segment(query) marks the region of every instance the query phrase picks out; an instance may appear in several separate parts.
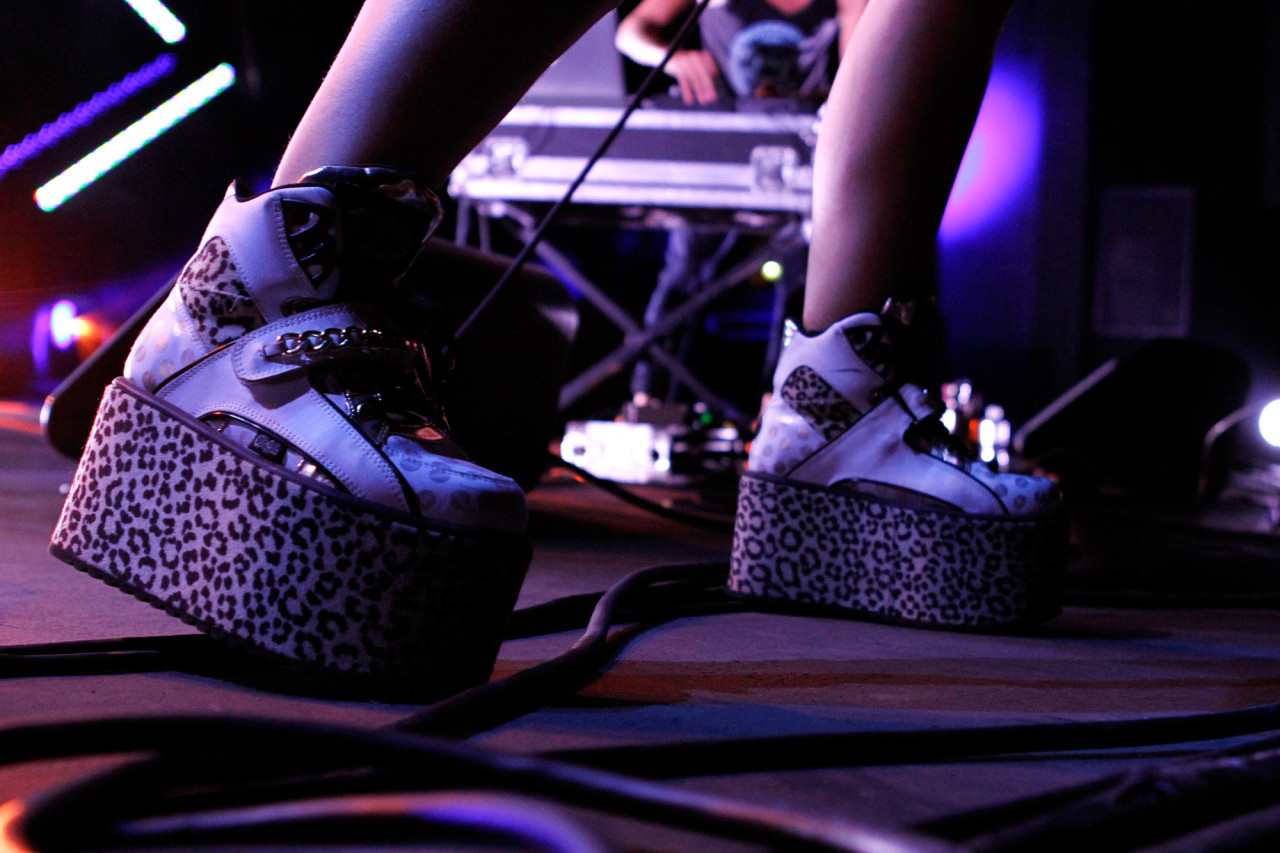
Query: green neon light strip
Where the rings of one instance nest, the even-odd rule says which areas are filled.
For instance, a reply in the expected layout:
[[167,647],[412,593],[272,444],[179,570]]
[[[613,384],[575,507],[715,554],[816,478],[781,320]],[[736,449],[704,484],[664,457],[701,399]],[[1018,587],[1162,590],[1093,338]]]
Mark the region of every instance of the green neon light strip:
[[186,29],[183,23],[159,0],[124,0],[165,42],[172,44],[182,40],[185,36]]
[[52,211],[143,147],[231,86],[235,79],[235,70],[230,64],[222,63],[40,187],[35,191],[35,202],[41,210]]

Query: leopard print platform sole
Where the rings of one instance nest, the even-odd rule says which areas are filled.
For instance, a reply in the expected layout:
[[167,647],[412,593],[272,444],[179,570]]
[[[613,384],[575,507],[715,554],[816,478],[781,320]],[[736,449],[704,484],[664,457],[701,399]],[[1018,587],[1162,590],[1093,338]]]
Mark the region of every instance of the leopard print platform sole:
[[448,695],[487,680],[530,558],[525,537],[438,527],[408,515],[347,496],[264,462],[207,426],[120,378],[105,394],[51,544],[53,555],[215,636],[357,684],[386,687],[421,698]]
[[749,472],[741,480],[728,587],[730,592],[745,597],[847,611],[863,617],[883,621],[975,630],[1033,624],[1053,617],[1060,611],[1068,524],[1064,515],[1027,519],[973,515],[898,505],[847,490],[807,484]]

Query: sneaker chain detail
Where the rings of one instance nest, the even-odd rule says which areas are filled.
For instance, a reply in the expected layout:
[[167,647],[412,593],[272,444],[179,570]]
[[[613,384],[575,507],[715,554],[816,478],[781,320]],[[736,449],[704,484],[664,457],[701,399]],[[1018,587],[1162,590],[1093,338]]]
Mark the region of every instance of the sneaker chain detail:
[[880,316],[857,313],[812,336],[789,327],[773,390],[752,446],[740,491],[729,582],[730,591],[749,597],[831,607],[877,619],[951,627],[986,628],[1043,621],[1060,611],[1067,525],[1059,490],[1048,480],[1028,475],[995,473],[950,443],[938,419],[940,407],[919,387],[895,381],[893,348]]
[[451,691],[486,679],[528,560],[525,495],[513,481],[473,464],[450,438],[431,390],[431,361],[423,345],[397,329],[394,286],[440,218],[436,196],[401,173],[377,167],[319,169],[294,184],[252,196],[231,187],[168,298],[139,335],[122,376],[107,392],[53,541],[55,554],[215,634],[324,669],[394,679],[426,679],[425,692]]

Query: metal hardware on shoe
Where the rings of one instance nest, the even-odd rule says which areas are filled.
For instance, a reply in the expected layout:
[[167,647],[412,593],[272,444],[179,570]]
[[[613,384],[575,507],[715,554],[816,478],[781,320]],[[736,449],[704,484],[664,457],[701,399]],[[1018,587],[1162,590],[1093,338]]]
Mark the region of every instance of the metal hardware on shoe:
[[899,385],[880,390],[882,398],[886,395],[893,398],[914,423],[934,420],[940,417],[944,409],[940,401],[936,399],[926,391],[915,385],[908,383],[904,383]]
[[291,374],[299,374],[340,363],[353,366],[376,363],[398,371],[416,370],[418,361],[423,360],[422,346],[394,328],[386,314],[370,307],[348,304],[333,304],[281,319],[244,335],[232,343],[231,353],[236,379],[248,383],[280,379]]
[[385,402],[380,398],[375,396],[363,400],[355,404],[351,413],[353,417],[371,420],[385,418],[387,414]]
[[268,358],[283,358],[320,353],[326,350],[358,347],[403,349],[412,347],[408,341],[392,337],[379,329],[350,326],[345,328],[330,328],[323,330],[309,330],[301,332],[289,332],[278,335],[274,344],[263,347],[263,355]]
[[286,449],[285,445],[277,439],[264,433],[260,433],[249,443],[249,449],[271,462],[280,464],[284,458]]
[[925,392],[907,385],[918,392],[917,401],[922,405],[930,405],[930,411],[925,414],[911,409],[907,401],[898,394],[894,395],[912,420],[902,435],[904,442],[918,452],[932,455],[950,464],[964,469],[972,460],[972,456],[964,444],[947,429],[941,418],[941,410],[932,404],[937,402]]
[[910,447],[921,453],[932,453],[939,450],[943,454],[940,458],[953,464],[959,464],[966,461],[953,436],[948,433],[940,420],[933,419],[917,420],[910,424],[904,432],[903,439]]
[[783,330],[781,344],[781,348],[784,349],[789,346],[793,338],[801,333],[800,326],[792,318],[785,318],[783,326]]
[[203,423],[221,433],[230,440],[246,448],[264,460],[338,490],[346,491],[335,476],[295,445],[248,419],[232,412],[217,410],[199,418]]
[[337,263],[336,251],[331,233],[336,221],[336,214],[328,207],[295,199],[284,198],[281,202],[281,210],[288,229],[287,239],[300,267],[315,288],[321,286],[334,270]]

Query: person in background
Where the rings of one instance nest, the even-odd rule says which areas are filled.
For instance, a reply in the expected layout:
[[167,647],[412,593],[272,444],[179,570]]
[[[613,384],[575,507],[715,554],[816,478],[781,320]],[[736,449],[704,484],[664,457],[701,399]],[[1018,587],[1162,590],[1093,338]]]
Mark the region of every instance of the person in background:
[[[664,69],[675,80],[684,103],[705,105],[732,98],[792,98],[821,102],[829,90],[838,52],[851,32],[863,5],[862,0],[718,0],[709,4],[699,19],[700,45],[677,50]],[[669,38],[681,20],[695,7],[695,0],[642,0],[618,25],[615,43],[620,52],[641,65],[656,67],[670,47]]]
[[[737,108],[751,101],[768,101],[776,109],[784,101],[812,110],[826,98],[837,66],[839,51],[861,12],[862,0],[717,0],[707,6],[698,19],[698,41],[673,53],[664,70],[674,79],[685,105]],[[735,229],[702,228],[682,219],[669,226],[663,262],[643,316],[645,327],[655,326],[668,311],[716,279],[730,255],[742,246],[742,235]],[[656,66],[671,48],[670,39],[681,21],[695,8],[695,0],[643,0],[620,21],[614,40],[619,52],[641,65]],[[662,375],[646,358],[637,361],[631,376],[632,403],[627,412],[639,417],[661,392]],[[689,332],[676,336],[677,344],[687,349]],[[797,289],[796,282],[782,282],[789,291]],[[674,389],[667,388],[666,397],[674,397]]]

